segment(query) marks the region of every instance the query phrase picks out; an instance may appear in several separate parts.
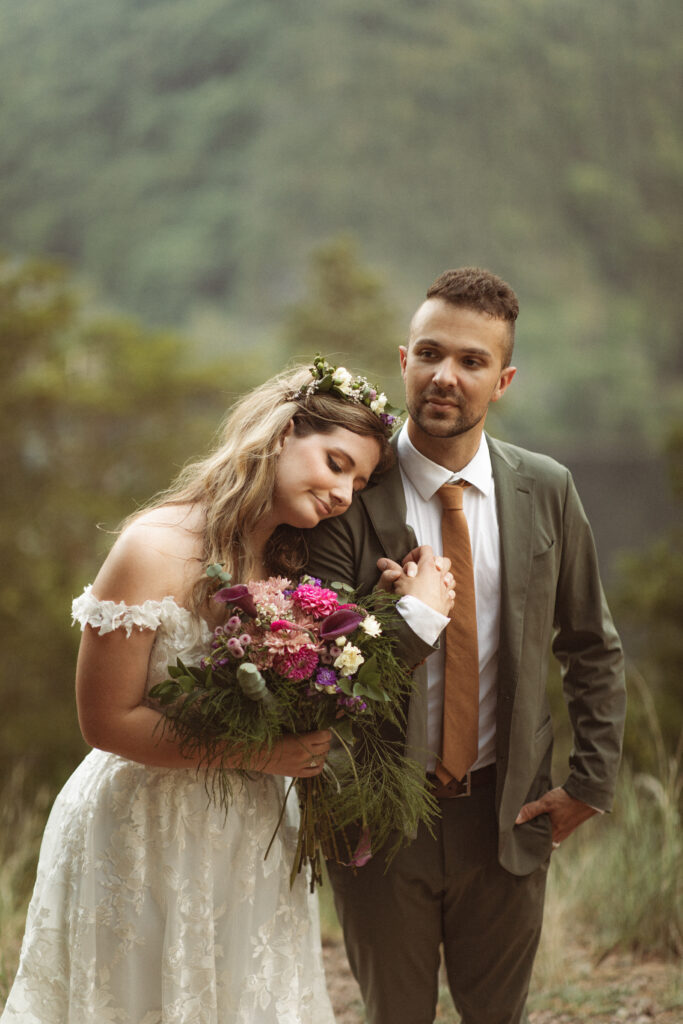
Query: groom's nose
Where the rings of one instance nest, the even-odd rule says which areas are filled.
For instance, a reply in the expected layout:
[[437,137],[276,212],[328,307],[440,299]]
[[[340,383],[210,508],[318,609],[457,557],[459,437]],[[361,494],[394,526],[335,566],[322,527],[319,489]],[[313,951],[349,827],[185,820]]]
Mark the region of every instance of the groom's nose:
[[454,360],[450,359],[442,359],[435,369],[432,378],[432,382],[439,387],[446,389],[451,388],[457,388],[459,384],[458,368]]

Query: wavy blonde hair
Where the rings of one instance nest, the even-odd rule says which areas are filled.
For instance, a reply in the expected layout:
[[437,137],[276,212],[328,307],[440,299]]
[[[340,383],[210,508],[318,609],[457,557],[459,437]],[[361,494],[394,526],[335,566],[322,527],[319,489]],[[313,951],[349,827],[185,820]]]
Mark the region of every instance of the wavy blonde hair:
[[[146,508],[187,504],[200,505],[205,509],[205,522],[202,535],[202,564],[221,563],[235,580],[250,578],[255,566],[254,552],[249,545],[252,527],[272,508],[280,443],[288,424],[293,421],[295,435],[327,434],[339,427],[377,439],[381,454],[374,476],[385,471],[394,459],[388,443],[389,432],[375,413],[362,404],[328,394],[296,394],[311,378],[308,368],[301,366],[277,376],[246,394],[233,406],[219,432],[217,445],[206,458],[187,464],[169,488],[157,495]],[[266,569],[273,574],[296,575],[304,569],[306,558],[305,542],[300,530],[284,525],[277,528],[267,543],[265,553]],[[202,575],[193,588],[190,605],[197,614],[207,599],[211,582]]]

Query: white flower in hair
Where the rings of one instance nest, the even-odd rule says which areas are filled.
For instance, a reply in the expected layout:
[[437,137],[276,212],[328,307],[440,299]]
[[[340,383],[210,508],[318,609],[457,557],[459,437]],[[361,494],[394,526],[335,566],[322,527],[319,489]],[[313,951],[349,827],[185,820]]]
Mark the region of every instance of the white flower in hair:
[[396,424],[401,413],[390,405],[385,394],[381,393],[362,376],[355,377],[347,368],[342,366],[336,367],[331,364],[318,353],[309,369],[313,380],[304,384],[290,397],[294,400],[301,399],[308,395],[319,393],[323,394],[328,393],[366,406],[378,417],[388,433]]
[[344,394],[348,396],[353,396],[354,392],[354,376],[344,367],[338,367],[334,374],[333,381],[335,386]]

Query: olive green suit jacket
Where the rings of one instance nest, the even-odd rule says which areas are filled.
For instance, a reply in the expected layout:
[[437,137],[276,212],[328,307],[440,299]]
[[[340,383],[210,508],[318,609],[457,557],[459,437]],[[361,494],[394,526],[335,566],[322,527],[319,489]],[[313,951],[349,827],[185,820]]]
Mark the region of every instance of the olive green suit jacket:
[[[509,871],[520,876],[531,872],[548,856],[551,844],[550,821],[545,814],[520,827],[514,823],[521,806],[550,789],[553,730],[546,690],[550,649],[560,662],[564,693],[574,737],[567,778],[562,783],[569,794],[602,811],[611,809],[621,748],[625,711],[625,692],[622,649],[602,591],[593,537],[569,471],[554,460],[487,437],[492,463],[501,543],[501,604],[497,704],[497,781],[496,802],[499,831],[499,862]],[[329,582],[339,580],[368,593],[378,580],[377,559],[385,555],[398,561],[418,543],[406,521],[406,504],[400,472],[397,463],[378,483],[362,492],[343,516],[323,522],[308,535],[310,573]],[[416,670],[416,690],[410,702],[406,737],[408,753],[424,764],[428,755],[426,733],[426,668],[420,664],[433,649],[417,637],[402,620],[398,627],[399,652]]]

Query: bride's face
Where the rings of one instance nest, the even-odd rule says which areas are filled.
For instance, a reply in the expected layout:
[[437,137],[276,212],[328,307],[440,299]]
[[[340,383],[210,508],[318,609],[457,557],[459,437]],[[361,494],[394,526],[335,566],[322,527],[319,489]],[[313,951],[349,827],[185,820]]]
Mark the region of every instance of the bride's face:
[[365,487],[379,460],[381,447],[375,438],[362,436],[340,427],[327,434],[316,433],[300,437],[295,434],[292,422],[284,437],[277,467],[273,512],[278,523],[285,523],[301,528],[312,528],[322,519],[341,514],[349,507],[354,493]]

